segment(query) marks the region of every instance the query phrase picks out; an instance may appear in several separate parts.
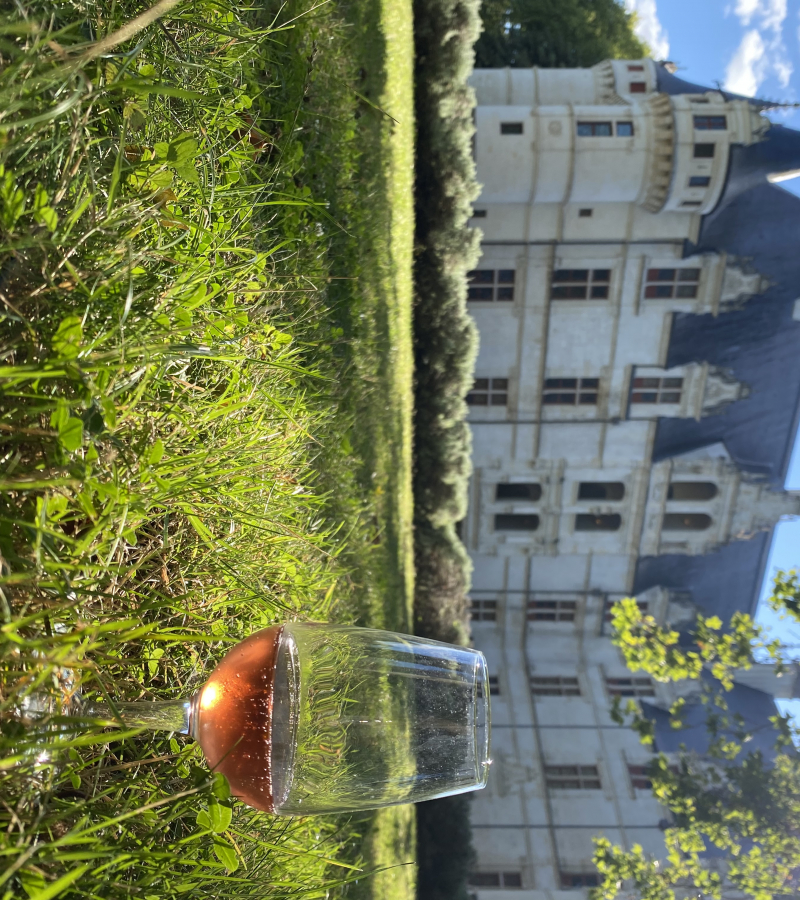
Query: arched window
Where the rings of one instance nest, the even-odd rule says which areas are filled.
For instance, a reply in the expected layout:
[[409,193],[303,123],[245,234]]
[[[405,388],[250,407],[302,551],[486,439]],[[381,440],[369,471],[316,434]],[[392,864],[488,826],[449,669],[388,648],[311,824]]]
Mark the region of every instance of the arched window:
[[668,513],[664,515],[662,527],[662,531],[700,531],[708,529],[712,523],[711,517],[705,514],[689,513]]
[[670,483],[667,500],[690,501],[705,501],[713,499],[717,495],[718,491],[716,484],[711,482],[693,481],[675,482]]
[[619,529],[621,524],[621,516],[618,514],[602,515],[584,514],[578,514],[575,518],[575,531],[615,531]]
[[512,500],[537,501],[541,498],[542,492],[541,485],[537,483],[498,483],[496,486],[496,500]]
[[494,525],[495,531],[534,531],[538,529],[539,525],[539,517],[534,514],[497,514],[494,518]]
[[579,486],[578,500],[597,500],[618,501],[623,499],[625,494],[625,485],[620,482],[581,482]]

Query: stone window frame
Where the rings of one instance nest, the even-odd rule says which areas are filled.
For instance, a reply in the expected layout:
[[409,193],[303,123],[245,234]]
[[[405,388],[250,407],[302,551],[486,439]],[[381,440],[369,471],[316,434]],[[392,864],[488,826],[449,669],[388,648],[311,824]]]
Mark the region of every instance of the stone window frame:
[[468,281],[468,292],[467,299],[471,302],[513,302],[516,277],[516,269],[474,269],[467,273]]
[[543,495],[542,483],[538,482],[499,482],[495,484],[494,498],[494,502],[501,503],[503,502],[536,503],[540,501]]
[[647,300],[686,299],[696,299],[699,293],[703,275],[703,270],[701,266],[670,265],[672,266],[648,266],[644,274],[643,297]]
[[488,871],[484,870],[471,873],[468,879],[469,886],[474,887],[492,889],[520,889],[523,887],[521,871]]
[[580,682],[577,676],[553,676],[531,675],[529,679],[529,684],[532,695],[536,697],[582,697]]
[[727,121],[727,116],[718,114],[714,115],[710,114],[693,114],[693,126],[695,130],[727,131],[728,126]]
[[649,766],[640,764],[627,763],[627,770],[632,788],[636,790],[652,790],[652,782],[647,773]]
[[500,603],[497,599],[470,597],[470,620],[474,622],[496,622],[498,615]]
[[655,686],[651,678],[639,676],[624,676],[616,677],[605,675],[604,680],[607,694],[611,697],[630,698],[635,699],[655,697]]
[[575,888],[589,888],[598,887],[600,883],[598,872],[571,872],[564,870],[560,870],[559,875],[560,886],[562,890],[567,890]]
[[550,289],[550,300],[578,301],[585,300],[605,300],[609,298],[613,272],[612,268],[556,268],[552,273]]
[[541,524],[541,517],[535,513],[495,513],[493,517],[493,532],[527,532],[531,533],[537,531]]
[[560,623],[565,622],[574,623],[577,617],[579,601],[570,599],[550,598],[544,599],[534,598],[528,600],[526,604],[526,622],[555,622]]
[[469,406],[483,407],[498,406],[504,407],[508,405],[509,378],[505,377],[478,377],[474,379],[472,389],[467,393],[466,402]]
[[593,764],[578,764],[572,765],[566,764],[544,765],[545,784],[548,790],[602,790],[602,784],[598,766]]
[[561,377],[545,379],[542,400],[544,406],[597,406],[599,401],[600,379],[596,378]]

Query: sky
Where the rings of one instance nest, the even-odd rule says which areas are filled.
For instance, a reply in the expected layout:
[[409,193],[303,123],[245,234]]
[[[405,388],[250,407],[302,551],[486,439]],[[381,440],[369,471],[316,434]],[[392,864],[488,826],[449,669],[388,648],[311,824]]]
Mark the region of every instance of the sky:
[[[652,48],[655,59],[671,59],[678,67],[677,75],[689,81],[767,100],[789,103],[800,102],[800,0],[624,0],[626,7],[638,14],[637,34]],[[787,643],[797,645],[789,651],[800,659],[800,626],[793,627],[768,609],[766,601],[776,569],[800,568],[800,518],[782,520],[775,529],[756,619]],[[786,490],[800,490],[800,440],[796,436],[793,454],[785,484]],[[770,116],[775,121],[800,130],[800,109],[774,111]],[[778,703],[800,725],[800,700]],[[800,196],[800,178],[780,183],[782,187]]]

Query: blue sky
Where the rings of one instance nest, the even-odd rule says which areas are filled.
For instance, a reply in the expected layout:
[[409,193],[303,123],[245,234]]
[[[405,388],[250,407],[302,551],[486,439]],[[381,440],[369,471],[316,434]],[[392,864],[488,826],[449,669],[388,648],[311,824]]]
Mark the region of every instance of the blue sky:
[[[638,13],[638,33],[653,49],[655,58],[669,59],[677,64],[679,76],[693,82],[714,87],[718,85],[737,93],[782,102],[800,102],[800,0],[624,0],[626,7]],[[780,521],[775,531],[756,620],[771,628],[787,643],[799,645],[791,652],[800,659],[800,626],[792,627],[767,608],[765,601],[776,569],[800,568],[800,518]],[[785,488],[800,491],[800,440],[796,439]],[[771,116],[775,121],[800,129],[799,110],[774,111]],[[783,704],[800,726],[800,704],[799,700]],[[781,187],[800,195],[800,178],[781,183]]]

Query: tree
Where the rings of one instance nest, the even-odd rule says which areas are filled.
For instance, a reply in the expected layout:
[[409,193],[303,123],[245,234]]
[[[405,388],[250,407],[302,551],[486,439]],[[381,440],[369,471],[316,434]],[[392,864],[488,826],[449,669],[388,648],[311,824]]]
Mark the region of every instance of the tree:
[[[725,632],[719,618],[698,616],[688,645],[676,631],[661,628],[651,616],[642,614],[634,600],[626,598],[613,606],[613,640],[632,671],[644,671],[660,682],[695,682],[705,708],[709,747],[702,757],[684,750],[673,759],[659,753],[648,768],[654,794],[672,816],[670,826],[665,830],[666,860],[649,859],[638,844],[627,851],[604,838],[595,839],[595,863],[602,879],[594,900],[613,900],[625,885],[643,900],[674,900],[677,893],[721,898],[726,888],[741,891],[757,900],[766,900],[793,892],[793,876],[800,867],[800,759],[793,745],[794,730],[786,717],[775,716],[769,719],[775,730],[775,749],[770,758],[745,746],[753,736],[742,717],[730,714],[725,697],[732,689],[735,670],[750,668],[757,658],[767,658],[779,667],[783,666],[780,641],[766,641],[763,631],[748,615],[736,613]],[[770,605],[795,617],[800,593],[797,571],[777,573]],[[653,724],[633,700],[623,708],[618,701],[611,714],[620,722],[627,718],[644,743],[653,743]],[[681,699],[670,710],[672,725],[679,728],[685,704]],[[725,860],[723,866],[710,867],[703,858],[710,849]]]
[[639,59],[650,55],[649,48],[634,35],[635,16],[627,11],[615,0],[484,0],[481,7],[483,31],[475,46],[477,67],[526,67],[530,66],[557,67],[587,67],[609,58]]

